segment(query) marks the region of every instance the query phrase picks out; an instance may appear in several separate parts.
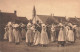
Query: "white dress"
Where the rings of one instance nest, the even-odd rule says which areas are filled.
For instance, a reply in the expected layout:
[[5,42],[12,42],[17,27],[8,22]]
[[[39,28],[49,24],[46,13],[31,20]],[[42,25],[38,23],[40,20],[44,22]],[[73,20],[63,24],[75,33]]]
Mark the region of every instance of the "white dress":
[[68,35],[69,27],[67,25],[65,28],[66,34],[66,38],[65,36],[67,42],[68,40]]
[[34,41],[34,45],[36,45],[40,44],[40,38],[41,36],[39,31],[37,31],[35,32]]
[[5,30],[4,39],[7,40],[8,38],[8,28],[6,26]]
[[68,35],[68,41],[74,42],[74,34],[73,30],[70,30],[69,28]]
[[53,26],[51,29],[51,41],[55,41],[56,36],[55,35],[55,28]]
[[40,44],[48,44],[49,42],[48,35],[46,31],[46,27],[42,27],[41,36]]
[[23,27],[21,32],[22,38],[25,38],[26,36],[26,31]]
[[17,27],[14,27],[18,25],[19,24],[14,24],[13,28],[13,32],[15,43],[19,43],[20,41],[20,37],[19,28],[18,30],[19,26]]
[[11,26],[7,27],[9,28],[8,33],[9,38],[9,42],[13,42],[13,30]]
[[61,27],[59,33],[58,37],[58,41],[65,41],[65,35],[63,30],[62,29]]
[[26,43],[32,43],[33,41],[33,35],[32,37],[33,31],[32,32],[31,27],[27,27],[26,38]]

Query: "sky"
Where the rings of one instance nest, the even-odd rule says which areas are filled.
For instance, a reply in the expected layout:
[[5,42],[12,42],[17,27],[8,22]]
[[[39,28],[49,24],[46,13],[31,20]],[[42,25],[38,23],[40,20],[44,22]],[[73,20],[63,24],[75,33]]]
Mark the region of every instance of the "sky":
[[79,17],[80,17],[80,0],[0,0],[0,8],[1,12],[8,12],[13,13],[15,9],[17,12],[17,16],[21,16],[29,18],[27,19],[32,19],[32,14],[34,4],[35,6],[37,15],[49,15],[54,14],[56,16],[61,16],[72,17],[76,17],[74,16]]

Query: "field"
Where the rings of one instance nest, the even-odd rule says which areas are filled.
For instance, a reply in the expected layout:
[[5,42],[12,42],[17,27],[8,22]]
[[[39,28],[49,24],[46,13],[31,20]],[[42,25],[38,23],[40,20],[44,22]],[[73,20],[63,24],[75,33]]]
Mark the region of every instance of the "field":
[[23,41],[19,44],[21,45],[15,45],[14,43],[10,43],[7,41],[0,41],[0,52],[80,52],[80,40],[76,40],[76,44],[75,42],[72,46],[72,44],[67,44],[63,47],[59,47],[58,48],[57,43],[50,43],[47,47],[35,46],[30,47],[26,45],[25,41]]

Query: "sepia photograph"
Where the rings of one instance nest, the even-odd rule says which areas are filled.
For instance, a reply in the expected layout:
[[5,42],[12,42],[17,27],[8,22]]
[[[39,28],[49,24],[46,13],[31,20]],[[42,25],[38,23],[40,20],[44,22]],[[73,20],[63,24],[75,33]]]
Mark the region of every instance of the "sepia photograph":
[[80,52],[80,0],[0,0],[0,52]]

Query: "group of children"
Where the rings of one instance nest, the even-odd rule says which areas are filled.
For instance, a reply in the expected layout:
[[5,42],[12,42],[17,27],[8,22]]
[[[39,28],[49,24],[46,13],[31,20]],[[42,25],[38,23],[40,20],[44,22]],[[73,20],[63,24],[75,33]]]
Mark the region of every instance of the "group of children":
[[35,23],[37,24],[28,23],[26,27],[26,25],[22,23],[20,24],[9,22],[8,23],[5,28],[5,32],[4,37],[5,40],[9,40],[9,42],[16,42],[14,43],[18,44],[23,40],[25,39],[27,41],[25,41],[28,46],[39,45],[43,46],[47,46],[50,42],[58,42],[59,46],[63,46],[67,43],[66,42],[70,43],[74,43],[76,39],[76,34],[78,34],[77,31],[77,26],[75,25],[70,24],[72,23],[68,23],[67,25],[61,24],[63,23],[56,24],[58,25],[52,24],[51,26],[45,25],[47,24],[43,24]]

